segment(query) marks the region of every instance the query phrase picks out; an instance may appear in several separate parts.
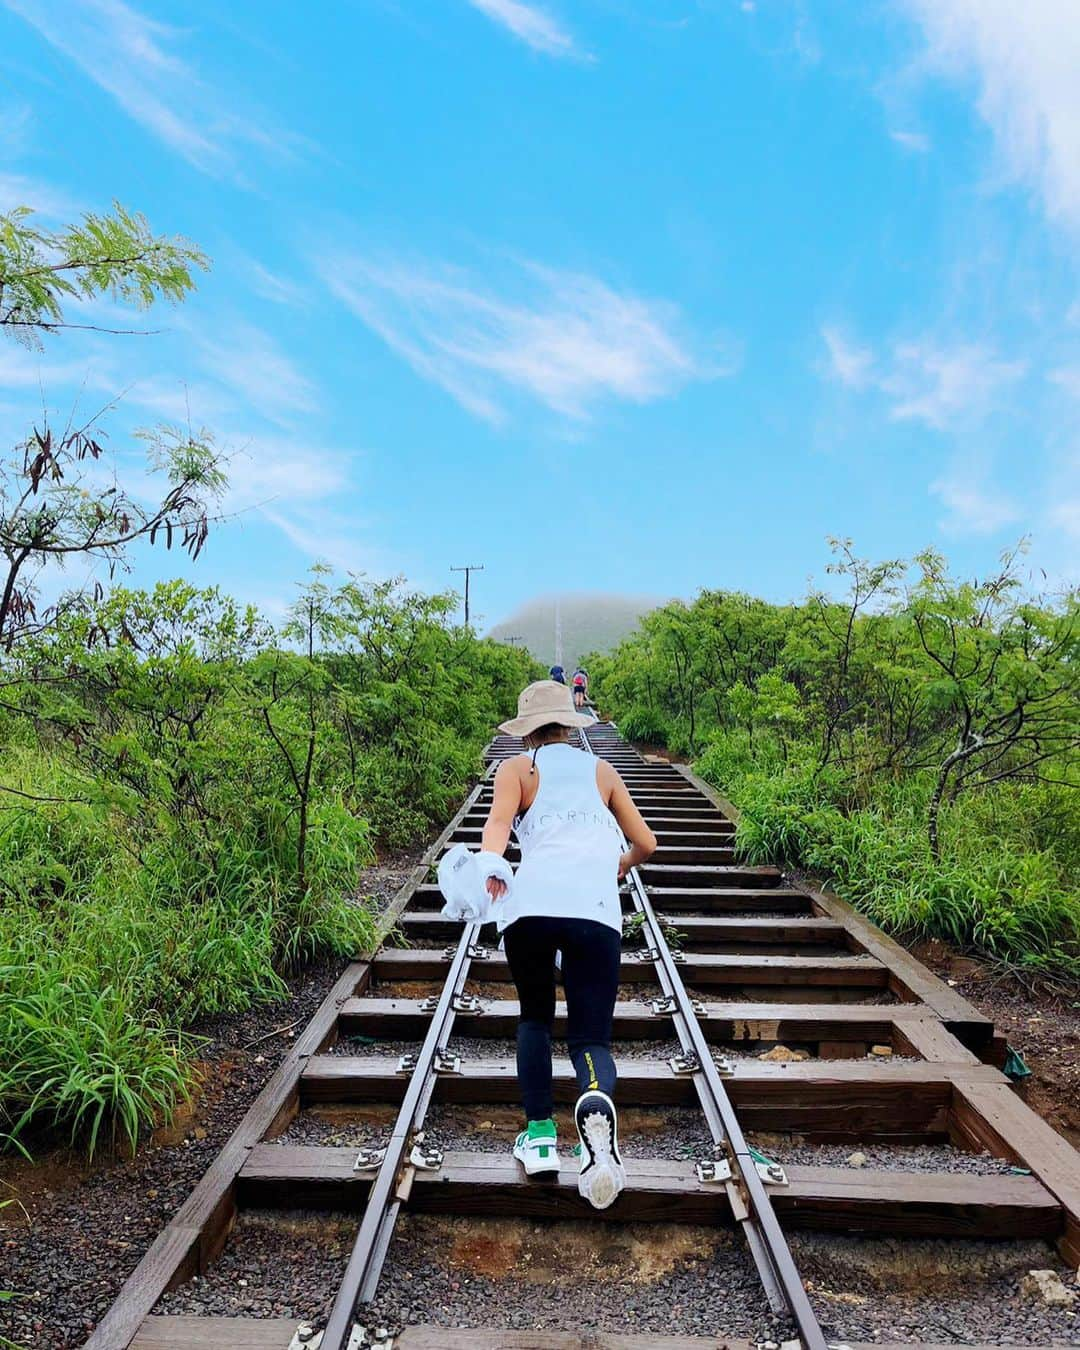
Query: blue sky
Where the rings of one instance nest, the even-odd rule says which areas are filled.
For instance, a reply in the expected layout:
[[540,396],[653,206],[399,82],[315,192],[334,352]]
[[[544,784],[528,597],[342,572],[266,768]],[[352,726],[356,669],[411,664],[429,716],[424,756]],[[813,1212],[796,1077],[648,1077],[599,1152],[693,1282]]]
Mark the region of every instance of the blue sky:
[[[51,224],[117,199],[205,248],[214,265],[188,304],[147,318],[153,337],[60,336],[40,355],[0,345],[0,424],[13,444],[41,406],[87,409],[123,395],[105,423],[122,459],[134,428],[165,419],[209,427],[234,454],[229,524],[189,572],[280,611],[313,559],[443,589],[452,564],[483,561],[474,607],[494,622],[527,597],[559,588],[690,595],[703,584],[788,599],[825,571],[827,535],[851,535],[864,556],[900,556],[937,543],[963,571],[984,571],[1022,533],[1051,579],[1076,578],[1080,544],[1080,7],[1072,0],[366,0],[212,4],[207,0],[0,0],[0,209],[29,203]],[[162,553],[138,557],[140,581],[183,568]]]

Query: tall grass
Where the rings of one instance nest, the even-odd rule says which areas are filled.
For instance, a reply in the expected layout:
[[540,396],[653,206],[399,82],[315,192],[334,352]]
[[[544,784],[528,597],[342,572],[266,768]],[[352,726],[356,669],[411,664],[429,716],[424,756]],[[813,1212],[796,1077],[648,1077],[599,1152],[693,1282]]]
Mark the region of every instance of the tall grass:
[[[33,1124],[46,1124],[94,1150],[105,1137],[134,1144],[141,1131],[167,1115],[188,1089],[193,1041],[180,1030],[200,1015],[240,1010],[285,994],[281,972],[288,964],[322,951],[353,955],[371,942],[375,924],[369,911],[348,899],[359,865],[372,859],[368,827],[332,799],[321,802],[311,818],[309,890],[298,898],[291,883],[295,825],[286,818],[250,821],[247,833],[223,833],[213,851],[213,870],[195,862],[182,837],[156,823],[153,829],[107,803],[8,808],[0,811],[0,1118],[14,1139]],[[35,782],[37,794],[71,798],[92,787],[40,753],[22,752],[1,781]]]
[[943,814],[941,859],[932,857],[925,830],[926,804],[932,785],[929,775],[876,784],[869,794],[838,777],[814,773],[797,765],[759,762],[742,737],[735,734],[716,737],[695,768],[722,789],[741,810],[735,842],[741,857],[752,863],[785,863],[806,868],[885,929],[899,935],[936,937],[1030,973],[1080,981],[1080,900],[1075,885],[1078,834],[1077,811],[1045,788],[1005,783],[958,799]]

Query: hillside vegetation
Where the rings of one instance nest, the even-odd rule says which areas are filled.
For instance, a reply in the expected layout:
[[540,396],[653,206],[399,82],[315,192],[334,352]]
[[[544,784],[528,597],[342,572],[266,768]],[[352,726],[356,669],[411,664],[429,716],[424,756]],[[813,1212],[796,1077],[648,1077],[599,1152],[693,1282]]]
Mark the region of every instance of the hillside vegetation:
[[1075,592],[1051,598],[1027,595],[1020,582],[1019,550],[985,581],[956,581],[939,554],[926,552],[910,567],[897,561],[868,565],[837,541],[832,571],[848,588],[841,601],[816,592],[801,604],[773,605],[743,594],[704,590],[692,604],[670,603],[643,618],[641,631],[590,664],[595,695],[629,738],[668,746],[693,758],[696,769],[741,808],[736,844],[746,861],[798,864],[828,881],[840,894],[896,934],[940,936],[1027,972],[1075,981],[1080,975],[1080,596]]
[[[589,653],[603,653],[609,651],[636,629],[641,616],[662,602],[652,597],[591,593],[560,596],[563,642],[563,663],[569,671]],[[523,644],[542,665],[549,668],[555,657],[555,596],[547,596],[534,600],[522,606],[509,618],[492,628],[489,635],[493,640],[506,642],[511,637],[523,638]]]
[[[192,1044],[182,1031],[199,1014],[238,1009],[283,994],[282,971],[319,951],[354,954],[371,941],[374,917],[354,890],[376,844],[414,844],[447,815],[481,765],[480,750],[535,668],[527,655],[455,626],[453,597],[412,593],[399,583],[333,582],[318,568],[282,624],[216,591],[173,580],[150,591],[122,588],[63,593],[64,567],[111,577],[126,567],[133,543],[199,556],[219,525],[229,463],[210,432],[166,425],[141,432],[146,465],[108,450],[107,429],[75,417],[52,424],[43,396],[39,423],[25,430],[0,463],[0,1144],[37,1126],[61,1129],[93,1148],[104,1130],[134,1140],[184,1093]],[[0,336],[41,348],[63,333],[67,301],[94,298],[138,309],[185,299],[208,260],[187,240],[154,234],[144,217],[117,205],[59,230],[43,230],[25,207],[0,216]],[[47,606],[41,593],[45,580],[58,601]]]
[[173,581],[147,591],[118,589],[98,601],[74,602],[43,639],[23,641],[6,664],[0,730],[0,1107],[14,1136],[33,1121],[61,1125],[93,1144],[101,1128],[119,1126],[132,1138],[183,1090],[186,1075],[183,1027],[198,1014],[238,1009],[285,992],[279,973],[289,964],[323,951],[354,955],[373,937],[373,917],[356,893],[358,867],[373,859],[376,843],[412,844],[447,816],[481,765],[480,750],[530,674],[528,656],[452,626],[453,598],[412,594],[392,583],[331,586],[316,576],[281,627],[216,592]]

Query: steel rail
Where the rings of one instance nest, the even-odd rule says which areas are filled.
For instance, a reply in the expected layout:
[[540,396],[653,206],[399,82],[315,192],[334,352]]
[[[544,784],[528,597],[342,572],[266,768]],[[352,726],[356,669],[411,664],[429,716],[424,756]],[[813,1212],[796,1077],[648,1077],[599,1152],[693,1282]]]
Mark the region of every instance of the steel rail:
[[348,1350],[357,1305],[373,1298],[402,1201],[399,1194],[404,1178],[399,1178],[407,1146],[423,1123],[436,1075],[433,1064],[435,1053],[453,1028],[454,1013],[453,1003],[467,978],[473,948],[482,925],[469,923],[460,939],[389,1140],[386,1153],[371,1187],[362,1220],[323,1335],[320,1350]]
[[[466,982],[482,925],[470,922],[464,930],[455,951],[390,1135],[385,1154],[370,1189],[353,1247],[320,1342],[320,1350],[349,1350],[358,1305],[373,1301],[402,1204],[411,1190],[411,1174],[405,1151],[424,1123],[438,1077],[434,1064],[436,1054],[452,1033],[456,1002]],[[492,777],[493,767],[489,764],[483,778],[427,853],[427,862],[433,862],[440,847],[449,840]]]
[[[627,878],[636,910],[643,914],[649,930],[648,948],[656,952],[655,965],[663,993],[675,1000],[677,1011],[674,1021],[683,1050],[693,1052],[698,1065],[693,1074],[696,1089],[716,1144],[725,1148],[742,1205],[732,1205],[736,1215],[743,1211],[740,1221],[772,1310],[790,1312],[805,1350],[828,1350],[827,1343],[807,1296],[803,1284],[723,1083],[691,1000],[638,870],[633,868]],[[588,728],[582,728],[582,738],[595,755]]]

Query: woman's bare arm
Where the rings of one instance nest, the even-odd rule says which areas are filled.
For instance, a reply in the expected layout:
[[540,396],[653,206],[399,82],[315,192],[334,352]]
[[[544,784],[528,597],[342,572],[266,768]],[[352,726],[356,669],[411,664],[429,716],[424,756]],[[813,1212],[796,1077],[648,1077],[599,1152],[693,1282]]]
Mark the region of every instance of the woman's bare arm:
[[[503,856],[505,852],[514,820],[519,812],[521,803],[521,780],[519,768],[514,760],[506,760],[499,766],[494,779],[494,794],[491,808],[482,833],[481,849]],[[488,879],[487,886],[493,900],[498,900],[505,893],[506,887],[502,881],[494,877]]]
[[657,848],[656,836],[645,821],[634,803],[626,786],[615,768],[605,761],[599,761],[598,779],[601,792],[631,847],[620,857],[619,878],[623,879],[628,871],[646,861]]

